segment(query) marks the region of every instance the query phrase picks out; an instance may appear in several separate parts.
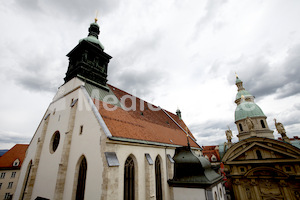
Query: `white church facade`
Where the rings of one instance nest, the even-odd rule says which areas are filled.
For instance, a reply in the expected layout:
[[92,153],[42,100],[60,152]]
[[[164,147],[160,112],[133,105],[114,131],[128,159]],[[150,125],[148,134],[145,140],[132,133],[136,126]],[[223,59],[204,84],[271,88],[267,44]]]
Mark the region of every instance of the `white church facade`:
[[122,199],[126,200],[139,199],[208,199],[221,200],[225,199],[225,189],[223,188],[222,177],[212,170],[208,161],[202,156],[201,149],[196,140],[183,121],[179,109],[176,115],[133,96],[107,83],[107,67],[111,57],[103,51],[103,45],[98,41],[99,25],[95,22],[89,27],[89,36],[81,40],[77,46],[67,55],[70,61],[64,84],[59,89],[49,106],[30,143],[21,169],[19,181],[13,199],[22,200],[49,199],[53,200],[68,199],[76,200],[85,199],[89,200],[98,199],[107,200]]

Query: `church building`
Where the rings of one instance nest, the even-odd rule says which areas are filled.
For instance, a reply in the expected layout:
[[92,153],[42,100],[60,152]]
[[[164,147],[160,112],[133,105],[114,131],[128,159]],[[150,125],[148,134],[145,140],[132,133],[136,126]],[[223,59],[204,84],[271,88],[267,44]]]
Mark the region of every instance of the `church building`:
[[226,131],[228,141],[225,146],[218,149],[221,151],[227,150],[222,159],[227,171],[227,176],[233,188],[234,196],[236,200],[300,200],[300,149],[292,145],[289,139],[286,135],[283,125],[275,120],[275,125],[277,130],[282,136],[282,140],[278,140],[274,139],[273,132],[269,127],[265,115],[262,110],[254,101],[254,96],[249,93],[243,86],[243,82],[236,76],[236,83],[238,90],[235,102],[237,105],[235,112],[235,121],[238,131],[238,135],[239,141],[233,145],[231,142],[232,135],[230,130]]
[[104,47],[97,38],[100,32],[99,27],[96,21],[90,25],[88,37],[80,40],[78,45],[66,55],[69,57],[69,65],[64,79],[65,83],[60,87],[45,113],[30,143],[22,167],[18,184],[13,199],[18,200],[28,200],[43,199],[60,200],[64,199],[80,200],[84,199],[91,200],[97,199],[101,200],[166,199],[206,199],[223,200],[225,192],[222,181],[222,177],[212,170],[210,164],[202,155],[200,146],[181,118],[180,110],[174,114],[134,96],[107,83],[108,65],[112,57],[104,52]]

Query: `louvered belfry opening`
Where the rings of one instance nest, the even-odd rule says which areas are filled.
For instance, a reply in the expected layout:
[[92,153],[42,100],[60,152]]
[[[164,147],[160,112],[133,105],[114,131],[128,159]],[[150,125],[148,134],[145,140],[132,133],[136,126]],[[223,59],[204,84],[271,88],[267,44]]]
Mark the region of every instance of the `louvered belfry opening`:
[[157,200],[161,200],[163,199],[162,196],[162,185],[161,170],[161,163],[159,157],[157,157],[155,161],[155,172],[156,188],[156,198]]
[[86,179],[87,167],[87,163],[85,158],[83,158],[80,165],[78,177],[77,189],[76,192],[76,200],[83,200],[84,198],[85,189]]
[[125,160],[124,175],[124,200],[134,200],[135,198],[135,188],[134,184],[135,180],[135,175],[134,162],[132,158],[133,157],[128,157],[126,161]]

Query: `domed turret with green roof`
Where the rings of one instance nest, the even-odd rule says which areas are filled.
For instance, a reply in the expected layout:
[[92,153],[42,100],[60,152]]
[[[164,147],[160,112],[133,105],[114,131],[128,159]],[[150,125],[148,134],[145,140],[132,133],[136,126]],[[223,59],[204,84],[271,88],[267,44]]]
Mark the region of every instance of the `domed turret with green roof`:
[[235,121],[240,121],[238,120],[246,119],[247,117],[251,118],[254,117],[266,117],[261,109],[258,105],[253,102],[248,102],[244,100],[243,102],[238,105],[235,111]]
[[88,36],[84,38],[79,40],[79,42],[80,44],[83,40],[99,45],[103,51],[104,49],[104,47],[98,39],[98,35],[100,34],[100,29],[98,24],[97,23],[97,19],[95,19],[95,22],[90,24],[90,26],[88,30],[89,30],[89,32]]
[[268,125],[266,119],[267,118],[260,107],[254,102],[254,96],[243,87],[243,82],[239,79],[237,75],[236,76],[236,84],[238,88],[238,92],[236,96],[235,102],[237,105],[237,107],[235,111],[235,123],[236,123],[239,134],[238,133],[239,140],[245,139],[252,136],[266,137],[270,138],[274,138],[273,133],[268,127]]

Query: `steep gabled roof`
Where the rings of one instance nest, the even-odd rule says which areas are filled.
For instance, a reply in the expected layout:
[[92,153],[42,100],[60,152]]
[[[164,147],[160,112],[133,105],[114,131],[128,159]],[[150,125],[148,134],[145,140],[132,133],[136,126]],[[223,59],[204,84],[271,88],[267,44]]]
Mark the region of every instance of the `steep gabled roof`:
[[[25,157],[25,154],[27,149],[29,145],[27,144],[17,144],[13,147],[2,156],[0,158],[0,168],[1,168],[20,167],[22,164]],[[13,162],[18,159],[20,162],[21,163],[17,166],[13,166]]]
[[[183,121],[176,115],[170,112],[160,109],[158,111],[154,111],[149,107],[158,108],[158,107],[151,104],[136,97],[134,97],[136,101],[136,110],[131,110],[127,111],[118,106],[112,111],[105,109],[105,106],[113,106],[98,99],[93,99],[94,103],[113,137],[123,138],[153,142],[174,145],[187,146],[187,137],[185,131],[184,131],[187,127]],[[125,95],[134,96],[111,85],[108,85],[110,89],[121,103],[121,98]],[[191,146],[193,147],[202,148],[194,141],[195,139],[187,128],[189,135],[189,141]],[[133,102],[128,98],[124,103],[127,108],[129,108]]]

